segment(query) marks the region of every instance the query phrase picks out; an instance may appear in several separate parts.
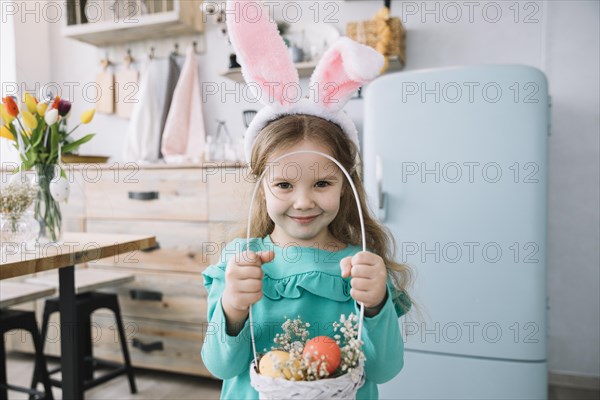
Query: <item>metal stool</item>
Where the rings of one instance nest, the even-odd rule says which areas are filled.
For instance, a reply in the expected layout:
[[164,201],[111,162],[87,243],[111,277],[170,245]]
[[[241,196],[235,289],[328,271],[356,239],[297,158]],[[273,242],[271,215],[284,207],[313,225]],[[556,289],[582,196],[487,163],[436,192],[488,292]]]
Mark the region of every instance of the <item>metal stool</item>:
[[[75,273],[76,295],[76,308],[78,324],[76,333],[81,339],[80,343],[82,347],[80,353],[83,358],[79,361],[83,374],[83,390],[87,390],[121,375],[127,374],[131,393],[137,393],[133,368],[131,363],[117,295],[110,293],[97,292],[92,290],[132,281],[135,277],[131,274],[110,272],[91,269],[78,269]],[[107,308],[114,313],[124,360],[123,364],[98,359],[93,357],[93,346],[91,332],[91,319],[92,313],[101,308]],[[51,314],[59,311],[59,298],[52,298],[45,301],[42,325],[42,347],[46,339]],[[56,274],[29,279],[28,282],[43,283],[54,286],[58,286],[58,278]],[[111,371],[94,379],[94,370],[98,367],[110,367]],[[50,383],[54,386],[61,387],[61,381],[50,377]],[[48,371],[50,375],[60,371],[60,367]],[[37,384],[38,376],[36,372],[33,384]]]
[[[51,385],[45,359],[43,353],[43,347],[34,312],[9,309],[7,307],[42,298],[53,294],[56,290],[51,287],[12,282],[0,282],[0,400],[8,400],[8,390],[11,390],[28,393],[32,399],[36,398],[40,399],[53,400]],[[4,341],[4,334],[13,329],[27,330],[32,336],[35,353],[35,368],[34,377],[37,372],[44,387],[44,391],[38,391],[35,386],[29,388],[8,384],[6,374],[6,355]]]

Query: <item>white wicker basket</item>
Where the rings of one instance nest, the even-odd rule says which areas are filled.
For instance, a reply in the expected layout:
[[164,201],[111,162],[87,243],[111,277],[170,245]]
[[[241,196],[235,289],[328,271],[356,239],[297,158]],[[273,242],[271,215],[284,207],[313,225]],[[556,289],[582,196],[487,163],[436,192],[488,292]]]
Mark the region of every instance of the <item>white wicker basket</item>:
[[250,366],[250,376],[251,384],[259,393],[259,399],[271,399],[275,400],[286,399],[355,399],[357,391],[364,383],[365,379],[364,370],[364,366],[362,362],[352,373],[348,373],[335,378],[330,378],[313,381],[291,381],[280,378],[274,378],[259,374],[256,371],[254,361]]
[[[274,378],[262,375],[257,372],[258,359],[253,329],[252,308],[250,306],[249,315],[250,330],[254,356],[254,360],[250,365],[250,381],[254,389],[258,391],[260,399],[355,399],[357,391],[365,383],[364,362],[360,363],[351,373],[347,373],[338,377],[311,381],[291,381],[281,378]],[[268,164],[256,183],[250,203],[247,232],[247,248],[250,248],[250,241],[251,213],[256,194],[263,177],[269,167],[284,157],[300,153],[311,153],[320,155],[334,162],[344,173],[353,191],[358,209],[361,229],[363,251],[366,251],[366,244],[364,222],[359,198],[355,187],[348,172],[335,158],[320,152],[309,150],[301,150],[284,154]],[[357,337],[361,338],[364,316],[364,306],[361,302]]]

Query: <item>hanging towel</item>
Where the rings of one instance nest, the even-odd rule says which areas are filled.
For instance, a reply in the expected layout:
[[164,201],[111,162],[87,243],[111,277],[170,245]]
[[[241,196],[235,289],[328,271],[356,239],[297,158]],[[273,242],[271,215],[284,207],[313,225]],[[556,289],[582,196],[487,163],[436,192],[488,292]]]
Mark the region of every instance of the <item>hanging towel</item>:
[[181,73],[181,68],[177,61],[177,53],[171,53],[169,57],[168,68],[167,84],[166,88],[165,99],[161,120],[160,132],[160,136],[161,140],[158,144],[159,150],[159,157],[163,158],[161,149],[162,137],[166,123],[173,97],[175,89]]
[[149,60],[141,78],[139,90],[137,96],[137,103],[133,109],[131,119],[128,127],[126,147],[124,156],[125,160],[139,162],[156,162],[159,158],[159,153],[161,126],[161,120],[166,88],[165,81],[167,63],[163,60]]
[[185,63],[182,68],[181,74],[175,90],[163,134],[161,150],[166,162],[170,163],[185,162],[200,162],[204,160],[205,142],[205,131],[197,65],[195,50],[190,46],[187,51]]

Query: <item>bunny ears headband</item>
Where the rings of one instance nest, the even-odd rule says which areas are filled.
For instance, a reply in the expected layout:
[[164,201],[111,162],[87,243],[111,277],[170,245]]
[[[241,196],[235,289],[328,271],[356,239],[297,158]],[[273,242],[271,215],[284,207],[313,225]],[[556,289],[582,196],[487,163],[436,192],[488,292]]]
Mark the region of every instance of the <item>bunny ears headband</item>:
[[231,42],[234,49],[246,83],[252,87],[260,102],[266,106],[257,113],[246,131],[244,146],[246,161],[250,162],[252,146],[258,133],[271,121],[284,115],[295,114],[305,114],[317,116],[337,124],[358,147],[357,129],[352,120],[342,109],[356,90],[376,77],[384,66],[384,57],[372,48],[358,43],[346,37],[339,38],[323,55],[310,78],[310,96],[301,98],[298,72],[288,54],[286,45],[279,33],[275,22],[271,21],[267,11],[263,8],[261,3],[254,0],[228,0],[227,5],[227,26]]

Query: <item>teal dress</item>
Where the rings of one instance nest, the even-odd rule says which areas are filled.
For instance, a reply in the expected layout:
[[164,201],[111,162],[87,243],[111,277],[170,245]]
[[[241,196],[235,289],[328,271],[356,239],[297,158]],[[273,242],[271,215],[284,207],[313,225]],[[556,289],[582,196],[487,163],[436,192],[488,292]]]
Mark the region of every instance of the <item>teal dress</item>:
[[[350,295],[350,278],[342,278],[339,263],[342,258],[353,255],[362,250],[361,246],[348,246],[340,251],[332,252],[310,247],[290,246],[277,247],[268,235],[263,239],[259,238],[251,239],[249,250],[254,251],[275,251],[274,261],[263,264],[263,298],[252,307],[256,350],[263,353],[272,349],[275,334],[282,332],[281,326],[285,319],[301,317],[303,321],[310,323],[310,337],[324,335],[333,336],[332,322],[339,321],[341,314],[359,313],[359,307]],[[248,318],[238,336],[229,336],[226,332],[226,322],[221,303],[221,297],[225,287],[225,271],[228,259],[247,249],[246,239],[236,239],[226,245],[221,255],[220,262],[210,266],[203,272],[204,284],[208,292],[208,324],[202,351],[202,359],[207,369],[214,375],[223,380],[221,399],[258,399],[258,394],[250,384],[249,367],[253,357]],[[398,320],[408,309],[404,296],[399,294],[388,279],[388,293],[386,302],[381,312],[372,318],[365,317],[362,336],[364,342],[366,382],[357,392],[357,399],[378,399],[377,385],[390,380],[402,370],[404,348]]]

